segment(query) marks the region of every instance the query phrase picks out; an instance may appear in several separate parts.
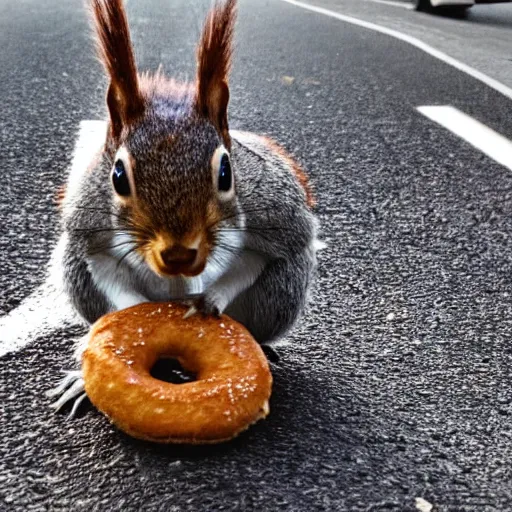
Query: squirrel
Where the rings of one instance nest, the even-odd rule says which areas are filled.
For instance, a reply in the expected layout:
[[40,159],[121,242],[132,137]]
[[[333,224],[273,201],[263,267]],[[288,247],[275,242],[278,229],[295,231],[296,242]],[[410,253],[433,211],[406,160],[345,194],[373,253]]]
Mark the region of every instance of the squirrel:
[[[59,200],[63,230],[61,238],[64,289],[75,309],[88,324],[107,313],[150,301],[187,300],[191,306],[188,314],[220,315],[224,313],[243,324],[260,344],[268,343],[288,333],[304,309],[317,264],[316,252],[322,245],[318,238],[319,223],[313,211],[314,198],[305,173],[294,159],[272,139],[251,133],[228,129],[229,78],[237,4],[235,0],[216,1],[207,16],[197,50],[197,75],[194,83],[180,83],[158,71],[154,75],[138,73],[122,0],[90,0],[98,52],[109,82],[106,100],[109,115],[105,142],[80,174],[71,174]],[[80,371],[73,371],[51,395],[60,395],[56,408],[84,393]]]

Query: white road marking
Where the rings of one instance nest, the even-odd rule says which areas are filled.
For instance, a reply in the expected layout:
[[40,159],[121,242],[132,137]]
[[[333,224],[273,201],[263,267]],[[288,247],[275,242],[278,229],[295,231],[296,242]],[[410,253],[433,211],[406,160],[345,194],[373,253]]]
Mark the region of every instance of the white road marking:
[[12,352],[18,351],[39,337],[61,328],[73,325],[78,325],[80,322],[62,290],[61,279],[60,258],[59,253],[64,249],[62,244],[55,247],[49,267],[48,277],[45,282],[30,295],[16,308],[0,318],[0,357]]
[[[47,280],[30,295],[16,308],[0,318],[0,357],[20,350],[39,337],[49,334],[55,330],[82,323],[68,301],[62,286],[62,280],[61,255],[64,248],[64,238],[54,249],[49,265]],[[104,142],[106,133],[106,123],[102,121],[81,121],[66,191],[67,197],[71,197],[78,189],[80,180],[91,160]]]
[[105,142],[106,137],[107,125],[106,121],[89,120],[85,120],[80,122],[78,137],[75,145],[73,157],[66,187],[66,197],[71,198],[77,194],[82,177],[87,170],[89,163]]
[[66,307],[52,288],[45,285],[37,289],[15,309],[4,316],[0,318],[0,357],[12,352],[18,351],[39,337],[73,323],[66,321],[70,318],[64,313]]
[[390,0],[366,0],[368,1],[376,3],[388,5],[405,9],[409,10],[413,10],[414,8],[413,4],[402,2],[398,2]]
[[416,38],[395,30],[386,27],[345,15],[320,7],[315,6],[296,0],[279,0],[281,1],[320,14],[334,18],[339,20],[390,36],[407,43],[442,61],[463,72],[499,92],[512,100],[512,89],[502,83],[475,69],[438,50]]
[[512,170],[512,141],[464,113],[451,106],[421,106],[416,109],[428,118],[449,130],[502,165]]

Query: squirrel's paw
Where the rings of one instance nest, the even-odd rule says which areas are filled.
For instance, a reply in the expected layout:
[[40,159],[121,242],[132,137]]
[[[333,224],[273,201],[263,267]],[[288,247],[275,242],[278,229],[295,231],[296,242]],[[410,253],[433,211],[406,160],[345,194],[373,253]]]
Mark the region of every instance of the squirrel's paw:
[[224,308],[221,301],[216,295],[212,294],[206,294],[195,301],[194,305],[197,311],[201,314],[205,316],[212,316],[218,318],[222,313]]
[[86,394],[84,390],[84,382],[81,370],[66,371],[66,375],[62,380],[59,385],[47,392],[46,396],[50,398],[58,398],[51,406],[55,411],[59,411],[64,405],[71,401],[74,402],[68,418],[73,418],[83,400],[86,398]]
[[189,309],[183,318],[188,318],[193,315],[198,313],[204,316],[220,317],[225,307],[222,300],[214,294],[209,293],[192,301]]

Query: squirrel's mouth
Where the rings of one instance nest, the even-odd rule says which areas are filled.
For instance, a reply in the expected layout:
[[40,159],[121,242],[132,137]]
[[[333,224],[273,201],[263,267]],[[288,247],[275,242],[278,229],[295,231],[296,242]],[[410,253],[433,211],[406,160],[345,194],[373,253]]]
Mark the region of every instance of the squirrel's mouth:
[[177,263],[160,265],[152,266],[154,265],[149,265],[155,273],[163,277],[175,277],[180,275],[188,277],[193,277],[198,275],[203,272],[206,264],[206,260],[201,262],[198,262],[191,265],[189,264]]
[[205,268],[209,251],[207,243],[203,237],[197,236],[186,244],[184,241],[176,242],[160,237],[155,240],[144,253],[145,260],[150,268],[158,275],[162,277],[173,277],[180,276],[193,277],[199,275]]

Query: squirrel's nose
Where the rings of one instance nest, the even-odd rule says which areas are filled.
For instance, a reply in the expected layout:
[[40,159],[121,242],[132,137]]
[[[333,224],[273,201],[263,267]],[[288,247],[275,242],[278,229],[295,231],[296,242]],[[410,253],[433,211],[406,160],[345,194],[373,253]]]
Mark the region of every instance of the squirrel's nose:
[[181,245],[174,245],[160,252],[160,255],[164,264],[168,266],[172,266],[177,264],[182,265],[191,265],[195,262],[197,255],[197,249],[189,248],[185,247]]

